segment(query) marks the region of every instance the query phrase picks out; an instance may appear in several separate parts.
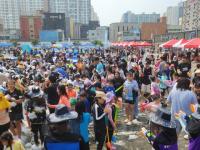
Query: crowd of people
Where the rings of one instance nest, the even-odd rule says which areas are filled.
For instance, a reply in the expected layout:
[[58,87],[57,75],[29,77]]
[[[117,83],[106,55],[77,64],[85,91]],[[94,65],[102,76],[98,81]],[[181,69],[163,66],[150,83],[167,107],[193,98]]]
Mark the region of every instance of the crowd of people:
[[[94,137],[97,150],[102,150],[104,146],[109,150],[117,149],[114,145],[114,134],[118,126],[118,122],[128,126],[132,126],[140,124],[141,130],[138,134],[146,138],[155,150],[178,150],[178,137],[183,136],[181,131],[184,131],[184,138],[189,139],[188,150],[199,150],[200,142],[200,65],[193,60],[191,53],[187,52],[183,52],[178,54],[166,52],[158,55],[150,48],[146,48],[139,50],[112,47],[108,49],[94,50],[73,53],[73,51],[65,50],[58,52],[43,50],[35,52],[31,54],[21,53],[17,53],[18,60],[0,59],[0,76],[1,80],[0,95],[0,150],[24,150],[26,144],[21,139],[23,126],[30,128],[33,136],[33,144],[32,149],[37,148],[49,150],[54,149],[64,149],[64,147],[71,150],[89,150],[91,146],[90,141],[90,137],[89,126],[93,127]],[[140,119],[141,113],[145,113],[148,117],[149,121],[149,129],[143,128]],[[76,55],[78,61],[73,61],[74,55]],[[119,115],[125,113],[125,119]]]

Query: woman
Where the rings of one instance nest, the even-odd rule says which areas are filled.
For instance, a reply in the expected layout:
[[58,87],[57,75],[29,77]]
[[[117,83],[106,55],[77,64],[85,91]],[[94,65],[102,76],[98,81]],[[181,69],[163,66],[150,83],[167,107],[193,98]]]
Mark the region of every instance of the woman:
[[[71,108],[71,106],[70,102],[68,98],[68,96],[66,92],[66,88],[65,85],[59,85],[57,89],[58,94],[60,97],[58,104],[62,104],[69,108]],[[57,105],[54,105],[48,104],[49,109],[50,108],[54,108],[55,109]]]
[[[10,103],[1,92],[0,94],[0,135],[4,132],[9,130],[10,126],[10,122],[9,113]],[[0,141],[0,149],[4,148],[3,147],[3,146]]]
[[3,144],[5,146],[4,150],[25,150],[24,146],[22,144],[19,140],[17,141],[16,139],[15,141],[11,133],[9,132],[5,132],[1,135],[0,140]]
[[115,75],[114,81],[113,81],[115,89],[116,89],[116,96],[118,97],[122,97],[123,88],[121,86],[123,85],[124,81],[125,80],[121,77],[119,72],[116,72]]
[[19,136],[17,137],[21,138],[21,124],[23,117],[23,109],[22,107],[23,97],[21,92],[15,88],[15,82],[14,80],[10,80],[7,82],[7,86],[8,90],[5,94],[8,99],[11,103],[11,109],[10,113],[11,125],[11,131],[12,131],[14,135]]
[[75,109],[75,110],[78,114],[78,118],[80,121],[80,133],[82,137],[84,142],[83,143],[84,150],[88,150],[90,149],[89,144],[89,134],[88,127],[91,120],[91,115],[87,112],[86,111],[85,103],[84,101],[80,101],[76,104]]
[[[170,104],[171,102],[171,108],[172,116],[175,120],[175,114],[179,113],[181,111],[185,112],[187,116],[191,115],[192,113],[191,106],[197,104],[197,98],[195,94],[190,88],[190,80],[186,78],[184,78],[179,80],[178,81],[176,87],[170,92],[168,97],[167,99]],[[179,134],[181,130],[181,126],[178,120],[176,122],[177,130],[177,134]]]

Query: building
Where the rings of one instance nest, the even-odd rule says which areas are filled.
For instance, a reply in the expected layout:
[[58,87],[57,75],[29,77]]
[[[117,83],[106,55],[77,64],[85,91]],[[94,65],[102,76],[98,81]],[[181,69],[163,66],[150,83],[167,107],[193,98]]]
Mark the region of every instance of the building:
[[96,30],[89,30],[88,33],[88,37],[89,41],[93,42],[91,41],[96,41],[96,40],[100,41],[105,45],[103,46],[107,46],[108,44],[108,39],[109,35],[108,37],[109,33],[109,28],[105,26],[99,26],[101,27],[97,27]]
[[98,15],[95,11],[92,5],[91,7],[91,19],[89,20],[94,21],[99,21],[99,19]]
[[60,42],[64,40],[64,34],[63,30],[43,30],[40,32],[40,36],[38,37],[40,37],[40,41],[43,42]]
[[124,36],[122,35],[128,33],[134,29],[139,29],[139,25],[138,25],[134,23],[128,23],[121,22],[117,23],[114,23],[110,24],[109,31],[109,41],[112,42],[123,41],[122,37]]
[[88,24],[91,18],[91,0],[49,0],[49,12],[54,13],[65,13],[66,17],[68,17],[73,18],[76,23]]
[[166,34],[167,32],[167,30],[166,17],[161,17],[160,22],[156,23],[143,23],[141,26],[141,40],[146,41],[150,41],[154,39],[152,38],[156,35]]
[[172,7],[168,7],[166,13],[167,21],[167,25],[179,25],[179,7],[178,6],[174,6]]
[[20,19],[21,39],[24,41],[28,41],[36,39],[39,39],[39,35],[40,31],[42,28],[42,20],[41,16],[21,16]]
[[188,31],[195,30],[200,28],[200,14],[199,16],[200,8],[200,0],[188,0],[184,2],[183,18],[182,23],[182,27],[183,31]]
[[94,30],[98,27],[100,26],[99,21],[89,21],[89,24],[82,24],[80,27],[80,38],[83,39],[87,39],[88,35],[88,31],[90,30]]
[[121,22],[129,23],[133,23],[141,25],[143,23],[154,22],[158,22],[160,18],[160,14],[153,13],[151,14],[144,14],[146,13],[139,14],[135,14],[130,11],[129,11],[125,13],[124,13],[122,17]]
[[9,29],[11,31],[16,30],[20,30],[20,16],[23,15],[29,16],[32,15],[37,15],[40,11],[44,10],[44,11],[48,9],[46,6],[47,0],[10,0],[0,0],[0,18],[4,19],[3,20],[4,29],[8,31],[9,33]]
[[167,25],[167,33],[171,33],[180,32],[182,31],[182,27],[179,25]]
[[44,13],[43,16],[43,25],[42,29],[45,30],[63,30],[66,38],[66,18],[64,13]]

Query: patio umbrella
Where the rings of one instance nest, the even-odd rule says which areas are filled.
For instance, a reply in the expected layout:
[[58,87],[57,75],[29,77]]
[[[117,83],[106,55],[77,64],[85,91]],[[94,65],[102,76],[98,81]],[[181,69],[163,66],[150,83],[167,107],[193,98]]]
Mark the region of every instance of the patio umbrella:
[[166,48],[172,48],[173,45],[179,41],[176,39],[173,39],[169,40],[169,41],[164,43],[159,46],[159,47]]

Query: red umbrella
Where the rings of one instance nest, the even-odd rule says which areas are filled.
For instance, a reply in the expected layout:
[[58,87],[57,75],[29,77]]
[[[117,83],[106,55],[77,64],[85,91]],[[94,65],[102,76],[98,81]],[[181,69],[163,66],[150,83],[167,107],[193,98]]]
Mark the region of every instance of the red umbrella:
[[141,42],[140,41],[139,46],[152,46],[152,44],[147,42]]
[[176,39],[171,39],[171,40],[160,45],[160,47],[165,48],[172,48],[173,45],[179,41]]
[[172,46],[175,48],[181,48],[182,46],[183,45],[187,43],[189,41],[185,39],[180,39],[180,40]]
[[200,46],[200,38],[195,38],[191,40],[185,44],[184,45],[183,47],[186,48],[199,48]]

